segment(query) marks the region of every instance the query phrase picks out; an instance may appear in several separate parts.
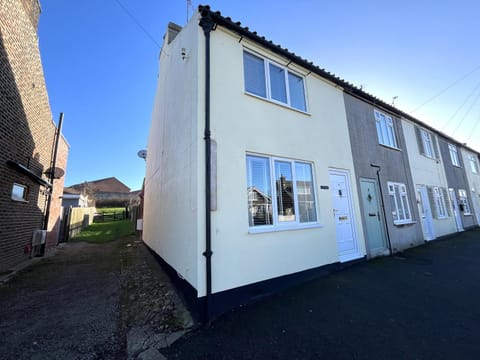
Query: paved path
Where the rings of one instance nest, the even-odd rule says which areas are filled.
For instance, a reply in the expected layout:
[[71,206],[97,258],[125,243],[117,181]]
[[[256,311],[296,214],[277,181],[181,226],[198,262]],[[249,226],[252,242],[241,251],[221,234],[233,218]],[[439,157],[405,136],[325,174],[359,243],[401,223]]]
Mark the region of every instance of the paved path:
[[478,359],[480,355],[480,230],[474,229],[444,240],[435,241],[400,255],[358,264],[328,277],[318,279],[270,298],[264,301],[230,313],[220,318],[209,327],[192,332],[169,348],[161,351],[169,359],[444,359]]

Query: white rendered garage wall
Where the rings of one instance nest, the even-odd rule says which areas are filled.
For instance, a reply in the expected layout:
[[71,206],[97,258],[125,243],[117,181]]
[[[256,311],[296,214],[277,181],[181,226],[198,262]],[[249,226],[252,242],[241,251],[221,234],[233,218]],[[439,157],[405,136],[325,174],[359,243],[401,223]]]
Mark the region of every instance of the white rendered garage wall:
[[[143,240],[196,289],[197,286],[197,275],[198,205],[197,174],[199,165],[197,164],[199,140],[197,123],[199,82],[198,45],[200,34],[197,15],[188,23],[170,44],[164,43],[161,53],[157,89],[148,144],[145,190],[145,198]],[[182,48],[185,56],[182,60]]]
[[[420,154],[416,137],[414,124],[406,119],[402,119],[402,124],[410,166],[413,180],[415,185],[439,186],[448,189],[448,187],[444,167],[442,163],[443,159],[437,162],[435,159],[428,158]],[[444,219],[439,219],[433,218],[433,224],[436,238],[437,237],[456,232],[456,227],[454,218],[451,216]],[[438,151],[440,158],[441,156],[440,149]],[[435,147],[437,143],[435,142]]]
[[[305,75],[308,99],[309,115],[245,94],[243,75],[243,50],[245,46],[285,65],[289,62],[257,47],[244,39],[239,43],[240,37],[219,27],[212,33],[211,62],[212,75],[211,106],[212,139],[217,142],[217,210],[212,213],[212,289],[216,292],[332,263],[339,262],[333,213],[331,189],[321,190],[320,185],[330,185],[328,171],[329,167],[349,170],[357,238],[361,254],[365,254],[365,250],[355,178],[342,90],[292,64],[288,65]],[[313,162],[318,215],[321,227],[284,231],[249,234],[247,194],[246,152],[276,156]]]

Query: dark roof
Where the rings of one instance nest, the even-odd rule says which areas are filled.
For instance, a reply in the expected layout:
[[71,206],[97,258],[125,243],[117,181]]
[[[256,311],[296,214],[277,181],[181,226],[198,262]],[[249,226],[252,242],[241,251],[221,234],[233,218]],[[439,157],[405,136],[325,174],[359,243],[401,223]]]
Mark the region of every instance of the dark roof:
[[72,185],[66,189],[72,189],[76,190],[81,191],[88,187],[95,192],[99,192],[122,193],[130,193],[130,188],[124,184],[114,177],[110,177],[108,178],[85,182],[83,183]]
[[241,36],[249,39],[261,45],[275,53],[282,56],[295,63],[333,83],[342,87],[345,92],[370,103],[375,106],[380,107],[394,115],[405,118],[412,121],[425,128],[437,133],[442,136],[472,151],[477,153],[477,151],[461,143],[457,140],[410,115],[370,94],[341,78],[313,64],[313,62],[306,60],[285,48],[280,45],[276,44],[246,27],[242,26],[241,22],[235,22],[229,17],[225,17],[218,11],[212,11],[208,5],[199,5],[198,10],[202,18],[208,18],[214,21],[215,24],[225,27],[235,32]]

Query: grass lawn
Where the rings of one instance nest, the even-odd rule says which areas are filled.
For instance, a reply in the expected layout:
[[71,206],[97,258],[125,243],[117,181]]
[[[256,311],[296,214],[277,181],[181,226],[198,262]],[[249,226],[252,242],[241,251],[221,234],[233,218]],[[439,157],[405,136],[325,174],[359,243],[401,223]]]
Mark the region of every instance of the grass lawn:
[[130,235],[134,233],[134,227],[132,222],[128,219],[126,220],[96,223],[92,223],[91,225],[84,229],[77,235],[71,240],[75,241],[83,241],[91,243],[103,243],[107,242],[123,237]]

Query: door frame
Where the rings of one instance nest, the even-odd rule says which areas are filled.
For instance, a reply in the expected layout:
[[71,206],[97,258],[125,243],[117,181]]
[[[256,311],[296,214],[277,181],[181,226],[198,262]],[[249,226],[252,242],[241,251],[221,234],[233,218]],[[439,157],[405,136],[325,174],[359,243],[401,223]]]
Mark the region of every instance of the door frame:
[[[344,255],[341,255],[338,250],[338,243],[336,237],[337,251],[340,262],[346,262],[360,258],[363,256],[361,253],[359,244],[358,235],[356,227],[356,217],[354,212],[353,203],[353,195],[350,182],[350,172],[347,170],[335,168],[328,168],[329,180],[331,185],[331,175],[337,175],[345,177],[345,184],[348,197],[348,209],[350,213],[351,221],[352,235],[354,242],[355,250]],[[337,238],[337,225],[335,221],[335,234]],[[330,195],[333,196],[332,191],[334,190],[330,188]]]
[[[362,216],[364,217],[365,229],[365,240],[367,253],[370,258],[381,256],[390,255],[390,249],[388,237],[388,233],[386,227],[385,215],[384,210],[382,195],[380,191],[380,185],[377,179],[371,178],[364,178],[359,178],[360,190],[362,209]],[[368,244],[367,221],[367,217],[365,211],[363,195],[361,183],[363,182],[369,183],[373,184],[375,192],[378,211],[378,217],[380,224],[380,228],[382,235],[384,246],[383,250],[371,252]]]
[[449,196],[451,202],[452,208],[453,213],[457,229],[457,232],[461,232],[464,231],[463,223],[461,217],[459,210],[458,202],[454,188],[448,188]]
[[[426,185],[421,184],[417,184],[415,189],[420,195],[420,200],[422,203],[422,207],[424,211],[424,218],[426,223],[425,225],[426,229],[424,230],[422,218],[421,221],[422,231],[424,236],[424,240],[427,241],[436,240],[435,230],[433,222],[433,218],[431,206],[428,195],[428,189]],[[423,214],[419,211],[420,218]]]

